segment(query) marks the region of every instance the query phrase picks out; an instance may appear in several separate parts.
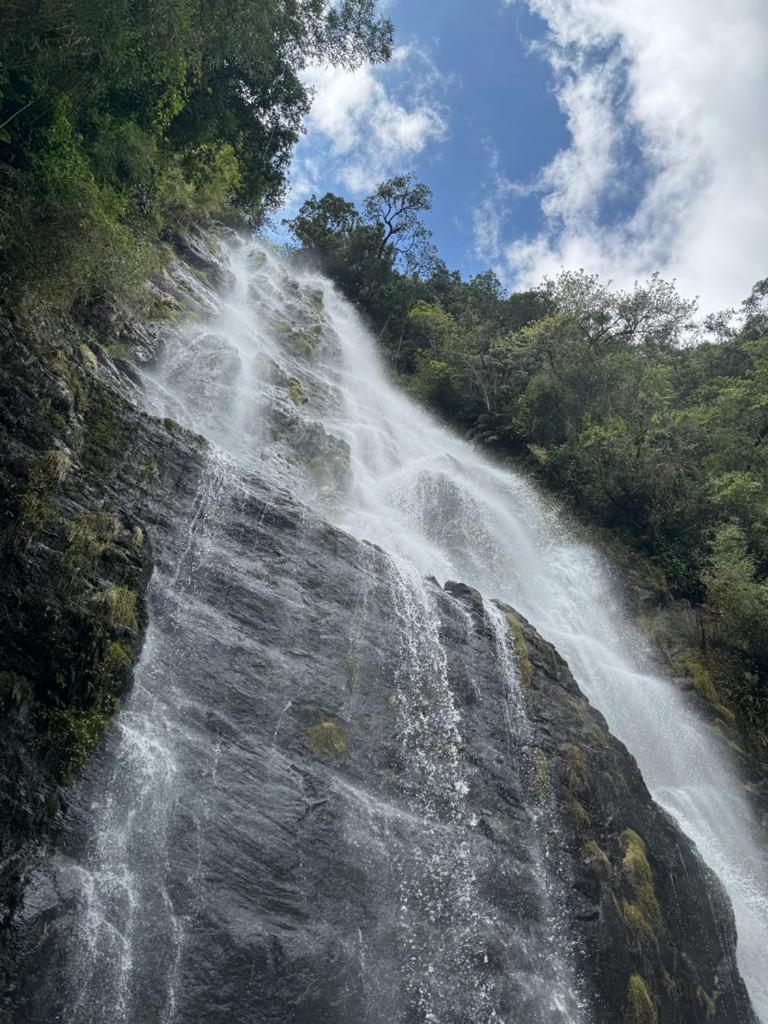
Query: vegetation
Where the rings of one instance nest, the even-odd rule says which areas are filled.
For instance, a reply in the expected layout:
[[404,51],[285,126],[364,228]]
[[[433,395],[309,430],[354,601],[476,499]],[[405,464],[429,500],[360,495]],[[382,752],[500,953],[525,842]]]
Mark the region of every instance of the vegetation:
[[522,626],[516,615],[510,612],[505,614],[505,616],[511,635],[522,687],[527,690],[531,685],[533,677],[533,666],[530,658],[527,644]]
[[626,1018],[626,1024],[656,1024],[658,1017],[654,1003],[644,979],[639,975],[632,975],[629,980],[627,997],[628,1007]]
[[307,740],[310,751],[314,754],[332,760],[344,760],[348,753],[348,746],[346,733],[343,727],[338,724],[328,720],[324,720],[310,727],[307,731]]
[[361,62],[387,60],[391,50],[391,24],[377,15],[374,0],[214,0],[160,0],[99,2],[95,0],[7,0],[0,14],[0,276],[8,289],[30,289],[65,308],[96,293],[141,282],[152,262],[154,241],[178,224],[235,209],[256,221],[279,202],[284,188],[286,167],[311,99],[298,74],[310,60],[353,67]]
[[408,177],[397,177],[379,187],[360,209],[333,194],[309,199],[289,225],[305,252],[322,263],[346,294],[368,314],[392,366],[414,395],[479,443],[525,460],[549,486],[567,497],[588,519],[612,530],[650,560],[673,596],[689,604],[696,625],[679,662],[719,713],[727,704],[768,755],[768,314],[768,279],[757,284],[738,317],[731,311],[695,325],[695,306],[657,275],[628,291],[615,291],[585,272],[567,272],[531,291],[507,294],[492,270],[465,281],[436,257],[420,215],[431,207],[430,190]]
[[652,873],[643,840],[632,829],[626,829],[621,836],[621,843],[623,854],[623,874],[628,895],[622,902],[622,910],[625,921],[639,944],[646,942],[657,943],[659,934],[664,930],[661,912],[655,892]]

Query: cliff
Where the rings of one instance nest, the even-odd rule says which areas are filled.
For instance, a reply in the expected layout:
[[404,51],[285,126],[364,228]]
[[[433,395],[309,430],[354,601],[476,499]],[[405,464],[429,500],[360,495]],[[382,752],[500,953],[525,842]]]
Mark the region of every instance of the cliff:
[[[516,611],[460,583],[426,581],[387,553],[342,531],[257,469],[240,467],[179,426],[141,411],[137,379],[123,355],[151,358],[162,345],[165,326],[140,329],[128,313],[101,306],[76,321],[6,317],[3,322],[4,499],[3,656],[3,940],[6,969],[0,1018],[12,1022],[138,1020],[339,1022],[512,1020],[644,1024],[746,1024],[755,1019],[735,964],[734,917],[720,885],[673,822],[651,799],[635,762],[580,692],[565,662]],[[295,425],[292,377],[272,366],[285,397],[270,416],[319,488],[344,479],[345,448],[322,429]],[[159,301],[203,314],[207,294],[190,267],[214,281],[226,275],[203,238],[178,240],[183,259],[159,285]],[[107,724],[125,694],[142,644],[136,679],[115,722]]]

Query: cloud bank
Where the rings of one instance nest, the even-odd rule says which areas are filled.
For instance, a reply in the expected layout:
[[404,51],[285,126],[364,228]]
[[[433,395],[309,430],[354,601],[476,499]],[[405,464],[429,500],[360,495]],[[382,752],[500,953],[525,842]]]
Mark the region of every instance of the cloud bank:
[[432,143],[445,138],[447,131],[447,116],[441,99],[449,80],[440,74],[423,51],[412,47],[398,47],[388,66],[364,66],[353,71],[330,67],[316,67],[307,70],[303,77],[314,93],[312,108],[306,122],[307,134],[298,149],[294,165],[293,192],[303,196],[317,189],[317,181],[332,178],[354,195],[369,192],[382,180],[411,166],[416,156]]
[[[676,279],[685,295],[700,295],[705,311],[737,303],[768,270],[768,3],[760,0],[526,0],[530,9],[547,23],[548,32],[540,50],[551,65],[556,95],[572,140],[530,183],[507,182],[496,161],[491,164],[492,188],[474,216],[477,254],[493,259],[515,286],[528,286],[563,267],[583,267],[625,286],[657,269]],[[542,228],[535,236],[504,243],[505,224],[516,195],[534,193],[540,205]]]

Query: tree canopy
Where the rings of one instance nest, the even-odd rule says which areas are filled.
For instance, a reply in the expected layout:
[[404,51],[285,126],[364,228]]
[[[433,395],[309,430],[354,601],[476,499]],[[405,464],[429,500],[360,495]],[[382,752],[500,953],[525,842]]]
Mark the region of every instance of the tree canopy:
[[173,223],[235,207],[257,220],[281,201],[288,162],[311,99],[298,74],[310,61],[355,67],[361,62],[389,59],[393,26],[377,14],[374,0],[173,0],[30,0],[7,0],[0,15],[0,270],[6,282],[30,284],[63,304],[120,281],[128,272],[142,273],[147,243]]

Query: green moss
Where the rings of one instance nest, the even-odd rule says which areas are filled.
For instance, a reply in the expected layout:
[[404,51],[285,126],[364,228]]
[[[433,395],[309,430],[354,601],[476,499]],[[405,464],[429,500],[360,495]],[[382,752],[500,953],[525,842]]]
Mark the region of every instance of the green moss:
[[117,398],[102,386],[96,393],[86,425],[85,444],[82,456],[83,463],[90,469],[100,475],[108,474],[123,461],[125,454],[131,450],[131,438],[127,433],[122,421],[122,408]]
[[26,487],[21,499],[15,532],[18,541],[25,546],[32,543],[55,516],[55,505],[53,500],[59,486],[70,472],[72,463],[68,455],[61,450],[55,449],[43,453],[34,460],[30,469]]
[[72,396],[74,408],[77,413],[86,413],[89,403],[87,388],[81,378],[80,368],[75,361],[67,358],[61,353],[56,353],[49,358],[49,365],[57,371]]
[[583,749],[574,744],[569,744],[566,748],[566,761],[568,777],[568,786],[569,790],[574,796],[578,796],[584,792],[586,788],[586,777],[587,773],[586,762],[586,757]]
[[295,327],[288,325],[283,331],[284,338],[287,345],[295,354],[307,359],[311,359],[314,355],[315,350],[312,337],[308,334],[295,328]]
[[144,543],[144,534],[140,526],[136,526],[132,533],[132,542],[136,548],[141,548]]
[[69,522],[65,527],[66,542],[62,557],[64,567],[85,573],[92,570],[98,560],[121,529],[120,522],[113,517],[101,512],[93,512]]
[[114,359],[119,359],[128,362],[132,362],[135,358],[132,350],[126,345],[119,343],[115,343],[107,346],[107,351],[110,357]]
[[107,643],[105,652],[99,666],[101,671],[109,678],[122,676],[131,669],[134,659],[134,653],[132,648],[122,641],[112,640]]
[[628,985],[627,1000],[627,1011],[625,1019],[626,1024],[657,1024],[658,1020],[656,1008],[646,983],[640,975],[635,974],[630,977]]
[[137,594],[124,586],[111,586],[95,594],[92,599],[92,603],[101,611],[110,626],[123,626],[134,630],[138,628],[136,613]]
[[303,402],[303,391],[301,383],[296,377],[290,377],[288,381],[288,389],[291,400],[296,406],[300,406]]
[[626,829],[621,836],[621,845],[623,853],[622,869],[625,882],[629,892],[629,898],[623,900],[622,911],[625,922],[639,944],[650,942],[657,943],[659,935],[663,932],[663,920],[655,892],[651,868],[647,857],[645,843],[632,829]]
[[736,721],[736,716],[731,710],[721,703],[713,705],[717,714],[729,724],[733,725]]
[[158,465],[156,459],[152,457],[144,459],[138,478],[139,483],[144,483],[156,479],[158,475]]
[[704,1008],[707,1020],[714,1019],[716,1012],[716,1006],[714,1001],[701,986],[698,986],[696,990],[697,998],[702,1006]]
[[178,422],[169,417],[163,419],[163,424],[167,430],[176,436],[183,434],[183,429]]
[[80,344],[80,353],[84,364],[88,371],[94,375],[98,374],[98,362],[96,356],[91,349],[84,344]]
[[203,436],[187,429],[171,418],[165,417],[162,422],[166,429],[174,436],[184,440],[192,447],[199,451],[205,450],[208,446],[207,439]]
[[609,746],[609,739],[607,733],[599,726],[595,722],[590,722],[590,730],[595,739],[603,746]]
[[591,824],[591,818],[585,807],[576,799],[572,799],[569,804],[569,811],[574,820],[579,828],[588,828]]
[[335,760],[343,760],[348,755],[348,749],[346,733],[343,727],[331,721],[325,720],[309,728],[307,732],[308,747],[313,754]]
[[526,689],[530,686],[533,676],[533,667],[529,655],[528,647],[521,623],[513,613],[506,613],[506,618],[513,641],[514,650],[517,657],[521,685]]
[[722,702],[709,670],[703,665],[697,653],[691,650],[687,650],[677,657],[674,662],[674,667],[677,672],[691,680],[698,694],[709,703],[715,706],[722,707]]
[[601,875],[606,876],[610,873],[611,867],[610,859],[595,840],[589,840],[582,845],[581,850],[581,856],[583,861],[591,866]]
[[94,748],[103,734],[109,721],[117,706],[116,700],[107,698],[99,706],[88,709],[65,708],[52,711],[49,717],[49,742],[54,749],[59,751],[61,759],[59,769],[60,779],[65,784],[69,784],[83,771]]
[[544,803],[549,799],[551,791],[551,779],[549,765],[546,757],[543,751],[539,747],[534,747],[532,751],[533,761],[533,769],[532,786],[534,794],[539,802]]

